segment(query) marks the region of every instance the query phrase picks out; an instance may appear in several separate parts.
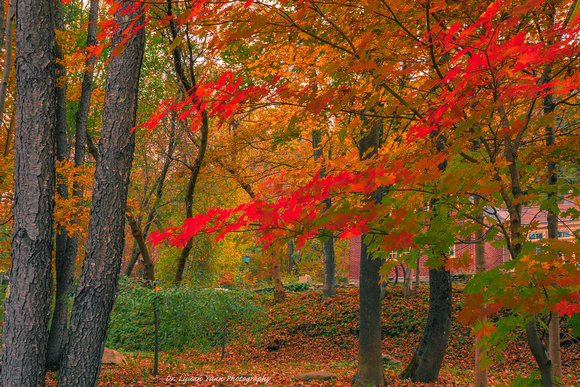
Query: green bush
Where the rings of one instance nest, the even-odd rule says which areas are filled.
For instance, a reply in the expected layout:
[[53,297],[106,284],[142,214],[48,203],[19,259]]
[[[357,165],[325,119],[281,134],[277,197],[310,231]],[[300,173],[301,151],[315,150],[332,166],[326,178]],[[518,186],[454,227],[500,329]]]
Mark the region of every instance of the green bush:
[[138,284],[125,283],[121,285],[121,289],[115,302],[108,333],[107,347],[126,350],[152,350],[154,346],[154,320],[153,305],[156,304],[159,321],[159,342],[161,350],[166,351],[173,349],[192,348],[207,349],[221,343],[225,317],[227,312],[228,330],[233,325],[246,327],[245,331],[228,332],[228,337],[241,337],[258,333],[262,324],[266,319],[266,310],[252,302],[245,293],[233,291],[222,291],[210,289],[203,290],[186,287],[161,287],[154,291]]
[[288,289],[292,291],[298,292],[301,291],[306,291],[310,289],[309,284],[307,283],[291,283],[287,285],[284,286]]

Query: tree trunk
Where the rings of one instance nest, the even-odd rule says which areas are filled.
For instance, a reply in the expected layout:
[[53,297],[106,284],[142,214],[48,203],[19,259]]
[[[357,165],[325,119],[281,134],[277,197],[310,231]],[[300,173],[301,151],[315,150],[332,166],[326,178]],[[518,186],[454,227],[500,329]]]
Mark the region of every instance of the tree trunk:
[[[55,303],[48,340],[46,366],[46,370],[57,370],[59,365],[66,342],[68,315],[68,302],[71,286],[74,278],[74,259],[72,263],[72,268],[67,265],[66,260],[67,243],[70,238],[65,225],[58,225],[58,230],[56,238],[55,255],[56,288],[55,295]],[[57,100],[56,113],[56,159],[62,163],[68,156],[67,131],[67,123],[66,78],[66,69],[63,64],[64,56],[61,45],[55,42],[55,56],[57,60],[57,81],[56,96]],[[55,25],[57,30],[62,30],[63,26],[62,13],[62,2],[57,2],[55,8]],[[68,199],[68,187],[64,182],[57,185],[57,193],[64,199]]]
[[409,266],[407,266],[404,276],[404,296],[405,298],[409,298],[413,296],[413,291],[411,281],[412,283],[412,268]]
[[[356,386],[369,386],[386,385],[383,368],[382,357],[381,290],[379,285],[380,277],[379,272],[383,260],[373,258],[371,252],[367,250],[368,246],[368,238],[361,234],[361,247],[359,279],[359,297],[360,309],[359,332],[359,346],[357,370],[351,383]],[[365,126],[369,129],[359,142],[359,159],[364,160],[372,157],[378,153],[382,140],[382,126],[379,120],[369,122],[367,118],[362,117]],[[377,190],[366,199],[381,203],[384,194],[382,190]]]
[[55,90],[56,70],[54,54],[54,20],[52,3],[45,0],[19,0],[17,4],[16,37],[16,65],[17,115],[15,133],[14,197],[12,243],[12,262],[10,270],[9,294],[5,301],[2,340],[0,386],[44,386],[47,336],[50,308],[50,290],[52,273],[53,221],[55,182]]
[[[485,250],[485,244],[483,223],[485,218],[484,219],[483,213],[476,218],[481,225],[475,233],[476,244],[475,245],[475,257],[476,275],[486,271]],[[488,387],[488,382],[487,369],[480,369],[479,365],[481,357],[484,353],[481,347],[477,347],[478,338],[476,337],[475,342],[476,347],[475,352],[475,387]],[[480,201],[479,197],[475,196],[474,205],[477,207]]]
[[[156,197],[153,206],[149,212],[144,226],[142,232],[142,236],[144,240],[147,238],[149,229],[157,213],[157,211],[161,204],[164,184],[168,171],[172,161],[173,153],[175,149],[175,127],[172,121],[172,128],[169,141],[168,148],[161,173],[157,180],[155,188],[155,193]],[[126,268],[125,275],[129,277],[138,258],[141,253],[137,244],[133,248],[131,260]]]
[[143,258],[145,271],[146,275],[146,279],[152,283],[155,281],[154,272],[154,264],[150,256],[145,240],[142,230],[133,216],[128,210],[126,216],[130,226],[133,236],[139,247],[139,249]]
[[288,274],[292,274],[294,270],[294,264],[295,266],[294,258],[294,254],[295,250],[294,243],[293,238],[289,239],[287,245],[288,265]]
[[[193,196],[195,187],[207,147],[209,130],[209,122],[206,110],[202,110],[201,137],[197,156],[193,166],[190,168],[191,172],[185,198],[186,214],[186,218],[191,218],[193,215],[192,206],[193,208]],[[185,92],[189,95],[195,92],[197,85],[192,66],[190,67],[191,83],[184,71],[180,45],[173,49],[172,53],[174,69],[179,80]],[[189,239],[183,248],[178,259],[174,284],[177,285],[181,283],[183,279],[183,274],[189,254],[193,245],[193,240]],[[167,16],[172,18],[169,19],[169,29],[173,39],[178,38],[177,28],[174,20],[172,16],[172,0],[167,0]],[[201,102],[196,99],[194,103]]]
[[414,288],[416,292],[419,288],[420,282],[420,265],[421,259],[420,254],[417,258],[416,263],[415,280],[415,284]]
[[[334,235],[325,230],[321,230],[328,238],[323,242],[324,262],[324,278],[322,300],[326,300],[336,294],[335,279],[335,262],[334,239]],[[312,131],[312,142],[313,152],[315,160],[319,160],[323,158],[321,135],[321,131],[317,129]],[[319,178],[325,177],[326,173],[325,167],[323,165],[319,171]],[[325,211],[331,207],[331,203],[330,199],[325,199]]]
[[446,351],[451,325],[452,293],[450,272],[442,266],[438,269],[431,269],[429,272],[429,284],[430,288],[429,309],[427,320],[420,343],[413,357],[401,375],[401,379],[409,379],[415,382],[429,382],[437,379],[442,362]]
[[[12,67],[12,24],[15,14],[15,0],[11,0],[9,3],[6,21],[6,41],[5,58],[4,67],[1,80],[0,81],[0,126],[4,121],[4,115],[5,105],[8,83]],[[7,138],[7,144],[9,144],[9,135]]]
[[[557,385],[561,385],[562,377],[561,351],[560,344],[560,318],[557,312],[552,311],[550,315],[548,342],[548,353],[554,367],[554,376]],[[556,206],[558,202],[556,185],[558,180],[556,162],[554,161],[549,161],[547,167],[548,202]],[[548,238],[553,241],[558,240],[558,216],[550,206],[547,212],[547,226]],[[546,148],[553,147],[556,143],[556,138],[553,125],[550,125],[545,128],[545,142]],[[553,95],[549,95],[544,98],[544,114],[549,116],[554,110],[555,106],[553,100]],[[554,252],[553,261],[558,260],[558,255]]]
[[280,260],[275,257],[274,258],[272,274],[273,279],[274,291],[274,303],[280,303],[284,301],[286,297],[281,277],[281,264]]
[[536,318],[534,317],[530,322],[526,324],[526,336],[529,347],[540,369],[541,377],[542,387],[551,387],[555,385],[552,363],[549,358],[545,348],[538,334],[536,324]]
[[367,249],[368,242],[364,241],[370,237],[361,235],[361,250],[359,282],[359,289],[360,295],[359,299],[360,307],[359,334],[359,348],[357,370],[352,383],[355,386],[373,386],[386,385],[386,380],[384,376],[382,356],[382,340],[381,307],[380,290],[379,283],[380,279],[379,272],[382,262],[380,259],[373,259],[372,255]]
[[[124,50],[120,55],[110,58],[106,81],[102,131],[93,187],[93,197],[84,264],[72,310],[67,347],[62,361],[59,382],[60,386],[95,386],[99,375],[103,351],[121,264],[124,241],[124,223],[128,186],[135,142],[134,132],[130,132],[135,124],[139,78],[143,55],[146,29],[140,28],[124,45]],[[143,25],[142,5],[127,13],[135,4],[131,1],[124,1],[114,18],[120,25],[113,38],[112,45],[117,45],[125,36],[121,33],[134,22],[136,28]]]

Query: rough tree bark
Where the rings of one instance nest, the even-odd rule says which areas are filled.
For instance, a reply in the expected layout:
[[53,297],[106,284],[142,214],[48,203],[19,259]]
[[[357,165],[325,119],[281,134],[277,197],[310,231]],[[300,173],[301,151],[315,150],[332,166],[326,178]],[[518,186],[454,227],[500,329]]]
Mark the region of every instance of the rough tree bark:
[[16,65],[17,115],[15,133],[14,197],[12,243],[12,262],[10,270],[10,292],[5,301],[4,320],[2,331],[2,341],[0,386],[44,386],[44,380],[47,337],[50,308],[50,289],[52,273],[53,222],[55,182],[55,90],[56,70],[54,54],[54,20],[52,3],[45,0],[19,0],[16,4]]
[[[359,278],[359,298],[360,308],[359,331],[359,347],[357,369],[352,382],[354,386],[370,386],[386,385],[382,360],[382,337],[380,288],[379,283],[380,278],[379,271],[383,261],[373,257],[368,248],[370,236],[361,235],[361,252]],[[369,130],[359,143],[359,157],[362,160],[376,155],[381,144],[382,130],[381,121],[368,122],[363,118]],[[369,199],[379,203],[384,195],[381,191],[377,191],[370,195]]]
[[95,387],[99,375],[102,355],[119,275],[124,243],[124,226],[127,192],[135,142],[135,135],[129,131],[135,126],[139,77],[143,57],[145,32],[143,25],[142,5],[128,12],[135,4],[131,1],[124,1],[114,18],[120,25],[113,38],[112,45],[117,45],[125,36],[121,33],[134,22],[131,38],[127,41],[121,54],[110,58],[106,81],[102,131],[93,187],[93,197],[84,264],[72,309],[68,341],[62,361],[59,382],[61,386]]
[[[76,259],[78,250],[78,235],[61,231],[57,241],[57,250],[55,256],[56,286],[55,304],[49,337],[47,352],[47,369],[58,369],[63,354],[67,339],[68,319],[68,299],[72,289]],[[83,79],[79,108],[75,115],[76,125],[74,155],[75,167],[83,167],[85,160],[85,153],[87,122],[93,85],[93,68],[96,58],[90,55],[85,62],[86,68]],[[90,5],[88,29],[86,47],[95,45],[96,33],[96,26],[98,22],[99,0],[91,0]],[[63,94],[63,108],[59,112],[60,121],[66,122],[66,89],[62,88],[59,94]],[[73,183],[73,196],[82,198],[84,193],[77,183]],[[65,75],[64,66],[59,66],[59,74]],[[71,224],[78,224],[78,219],[71,219]],[[58,1],[58,7],[62,9],[62,3]],[[66,126],[64,135],[66,140]]]
[[[68,301],[74,273],[74,260],[72,270],[67,270],[66,263],[66,252],[69,236],[66,228],[63,224],[57,226],[57,234],[55,240],[55,264],[56,280],[55,303],[48,340],[47,349],[46,370],[53,370],[58,369],[66,341],[68,312]],[[65,161],[68,156],[67,131],[67,123],[66,78],[66,69],[64,65],[64,54],[58,41],[55,45],[55,56],[57,60],[57,79],[56,96],[57,100],[56,113],[56,157],[59,162]],[[57,2],[55,8],[55,25],[57,30],[62,30],[63,26],[62,12],[63,8],[62,2]],[[57,194],[64,199],[68,199],[68,188],[65,183],[57,184]]]

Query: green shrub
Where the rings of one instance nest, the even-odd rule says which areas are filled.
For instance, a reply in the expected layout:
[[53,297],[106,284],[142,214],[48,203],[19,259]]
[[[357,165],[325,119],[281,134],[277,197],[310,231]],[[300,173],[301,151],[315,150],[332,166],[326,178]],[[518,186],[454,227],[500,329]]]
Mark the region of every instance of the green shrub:
[[288,289],[292,291],[298,292],[301,291],[306,291],[310,289],[309,284],[307,283],[291,283],[287,285],[284,286]]
[[107,346],[125,350],[152,350],[154,346],[154,320],[153,305],[156,305],[159,318],[159,331],[160,349],[164,351],[173,349],[192,348],[208,349],[212,346],[221,344],[225,317],[227,312],[228,330],[233,325],[246,327],[245,331],[228,332],[228,337],[240,337],[257,333],[266,317],[266,310],[252,302],[246,294],[234,291],[204,290],[186,287],[161,287],[154,291],[146,287],[129,283],[121,286],[121,290],[116,299],[108,331]]

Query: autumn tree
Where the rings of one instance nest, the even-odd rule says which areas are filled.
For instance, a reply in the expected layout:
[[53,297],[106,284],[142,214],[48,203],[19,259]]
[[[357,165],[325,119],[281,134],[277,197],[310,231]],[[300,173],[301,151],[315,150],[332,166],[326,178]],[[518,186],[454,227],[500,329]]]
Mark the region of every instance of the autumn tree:
[[135,138],[131,130],[135,125],[140,70],[142,62],[145,39],[144,20],[145,7],[138,3],[123,1],[117,5],[115,16],[118,27],[113,35],[111,56],[108,69],[103,114],[103,126],[93,189],[93,197],[85,259],[71,314],[68,342],[61,365],[59,385],[94,386],[98,379],[106,334],[118,279],[124,242],[125,209]]

